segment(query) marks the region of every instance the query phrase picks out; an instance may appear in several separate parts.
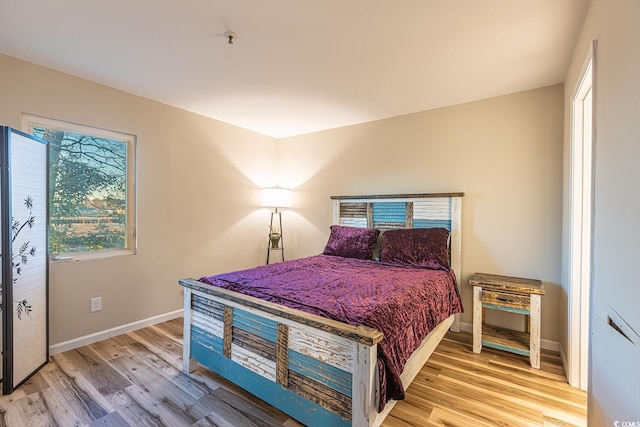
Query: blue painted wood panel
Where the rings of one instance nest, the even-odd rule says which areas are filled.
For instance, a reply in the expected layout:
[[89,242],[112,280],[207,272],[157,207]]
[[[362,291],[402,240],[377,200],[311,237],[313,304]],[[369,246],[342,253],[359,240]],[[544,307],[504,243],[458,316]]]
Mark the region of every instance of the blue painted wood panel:
[[423,219],[419,219],[413,218],[413,228],[444,228],[450,231],[451,229],[451,220],[445,220]]
[[497,305],[489,303],[482,303],[482,307],[486,308],[503,311],[515,313],[527,315],[530,315],[530,310],[511,307],[507,307],[502,305]]
[[200,342],[204,346],[218,352],[222,355],[223,349],[223,339],[204,330],[196,326],[191,325],[191,342]]
[[374,223],[379,222],[385,222],[406,223],[406,202],[373,202],[373,217]]
[[347,396],[352,397],[352,378],[351,373],[346,372],[297,352],[290,350],[288,354],[289,369],[325,385]]
[[272,342],[276,342],[277,332],[277,322],[260,317],[246,311],[238,309],[233,309],[233,320],[232,325],[243,330],[267,340]]
[[482,341],[482,346],[484,346],[514,353],[519,354],[525,356],[530,356],[530,351],[510,346],[495,343],[483,340]]
[[191,347],[191,356],[209,369],[248,391],[266,402],[276,407],[306,425],[313,426],[351,426],[350,420],[344,418],[315,403],[301,397],[279,384],[264,378],[204,346],[201,342],[192,340]]

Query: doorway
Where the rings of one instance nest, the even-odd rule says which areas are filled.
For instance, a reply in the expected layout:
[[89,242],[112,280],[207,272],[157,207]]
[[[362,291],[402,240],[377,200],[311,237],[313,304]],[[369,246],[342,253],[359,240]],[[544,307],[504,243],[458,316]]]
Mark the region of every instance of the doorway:
[[595,140],[594,101],[593,91],[594,75],[594,65],[596,42],[594,41],[588,53],[575,89],[571,104],[570,204],[569,301],[569,347],[567,377],[570,385],[587,390],[589,327],[591,275],[593,200],[593,149]]

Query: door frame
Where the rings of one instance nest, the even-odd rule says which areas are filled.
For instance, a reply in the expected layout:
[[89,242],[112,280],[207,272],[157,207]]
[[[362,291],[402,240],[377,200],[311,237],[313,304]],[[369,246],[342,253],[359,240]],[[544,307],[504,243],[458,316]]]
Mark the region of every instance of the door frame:
[[594,39],[588,51],[572,95],[570,107],[571,114],[570,131],[570,187],[569,206],[570,210],[569,223],[570,230],[569,253],[568,359],[567,378],[570,385],[586,391],[588,381],[589,329],[591,306],[590,299],[593,275],[593,253],[592,249],[593,235],[594,195],[596,124],[595,120],[596,70],[596,62],[597,40]]

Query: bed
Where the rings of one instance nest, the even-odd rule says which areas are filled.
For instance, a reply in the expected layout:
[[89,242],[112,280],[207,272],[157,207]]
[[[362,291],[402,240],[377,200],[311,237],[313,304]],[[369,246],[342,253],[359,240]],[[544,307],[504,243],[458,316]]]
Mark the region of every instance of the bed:
[[[334,225],[323,254],[243,271],[179,281],[184,288],[184,370],[191,371],[201,364],[307,425],[341,425],[378,426],[419,371],[448,329],[459,330],[459,292],[455,279],[460,277],[461,215],[462,193],[426,194],[371,196],[334,196]],[[415,257],[406,265],[395,258],[394,245],[407,248],[406,239],[418,236],[440,242],[445,238],[445,252],[428,253],[429,264],[415,265]],[[409,335],[396,338],[393,322],[384,321],[404,303],[413,304],[406,316],[413,325]],[[446,313],[431,309],[419,314],[419,308],[428,305],[421,295],[428,292],[442,294]],[[359,305],[372,304],[383,311],[375,315],[359,311]],[[355,255],[345,252],[344,242],[352,242],[357,241]],[[396,350],[392,341],[409,342],[411,349]],[[416,283],[429,280],[429,286],[405,287],[406,279]],[[361,256],[362,240],[366,238],[366,246],[374,255]],[[382,238],[372,238],[377,247],[372,246],[371,230],[382,230]],[[406,295],[401,298],[387,292],[391,287]],[[356,284],[355,290],[346,291],[351,275]],[[342,302],[336,303],[330,297],[334,293],[341,293]],[[268,288],[265,284],[270,273],[276,282]],[[317,278],[328,273],[328,282],[321,284]],[[315,305],[299,298],[310,295]],[[448,280],[453,289],[444,291]],[[366,258],[382,258],[378,261]]]

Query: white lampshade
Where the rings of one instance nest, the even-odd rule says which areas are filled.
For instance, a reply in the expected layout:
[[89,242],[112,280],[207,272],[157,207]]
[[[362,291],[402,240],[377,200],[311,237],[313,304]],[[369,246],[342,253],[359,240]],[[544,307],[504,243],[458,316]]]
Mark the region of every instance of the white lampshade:
[[286,208],[291,207],[291,190],[282,188],[264,188],[262,191],[262,205],[265,207],[273,207],[280,208],[278,207]]

